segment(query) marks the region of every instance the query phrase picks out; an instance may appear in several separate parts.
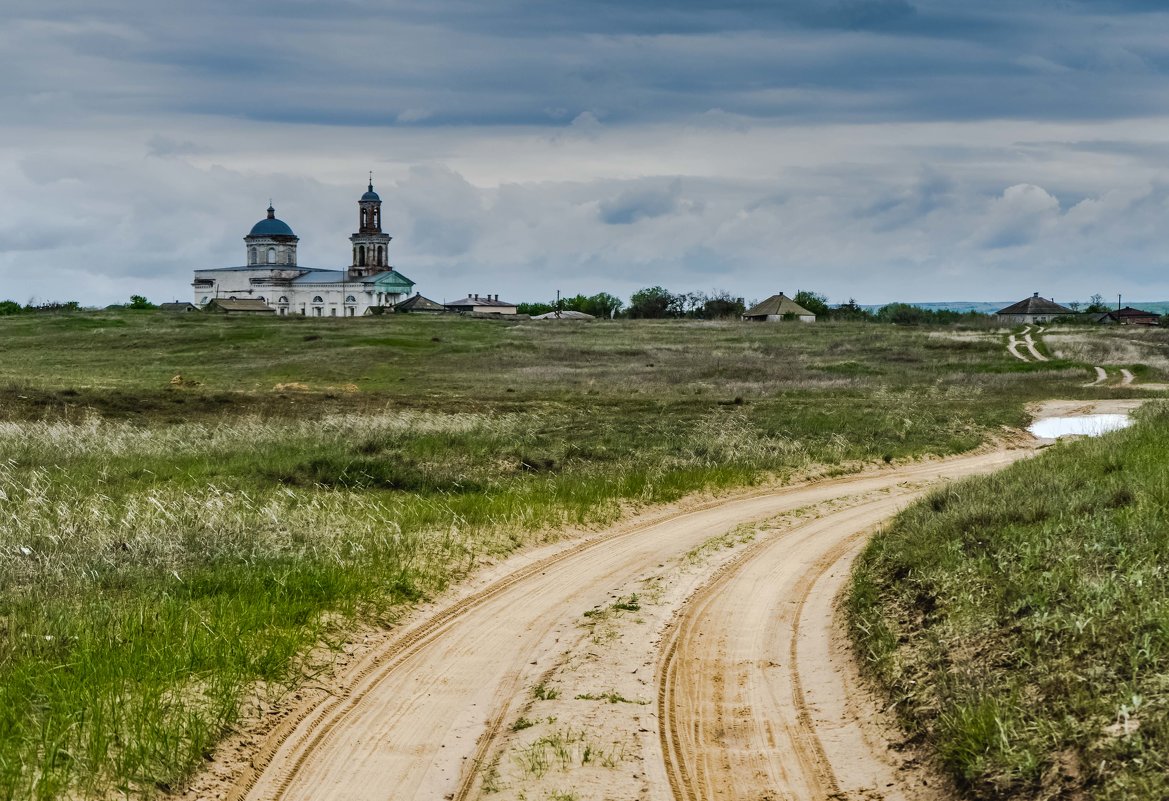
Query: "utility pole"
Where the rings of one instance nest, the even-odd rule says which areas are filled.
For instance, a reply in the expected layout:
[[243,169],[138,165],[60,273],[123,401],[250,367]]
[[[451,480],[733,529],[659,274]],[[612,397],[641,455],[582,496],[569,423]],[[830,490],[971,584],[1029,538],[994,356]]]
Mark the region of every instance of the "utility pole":
[[561,292],[558,288],[557,292],[556,307],[556,317],[559,318],[561,317]]

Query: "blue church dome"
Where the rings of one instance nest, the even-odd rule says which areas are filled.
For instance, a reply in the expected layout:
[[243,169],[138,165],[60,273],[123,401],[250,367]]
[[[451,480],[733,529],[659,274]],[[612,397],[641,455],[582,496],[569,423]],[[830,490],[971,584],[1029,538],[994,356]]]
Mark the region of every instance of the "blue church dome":
[[274,214],[274,208],[270,205],[267,210],[268,214],[267,218],[260,221],[255,224],[250,231],[249,236],[296,236],[291,228],[284,222],[276,218]]
[[362,201],[375,201],[380,202],[380,198],[378,194],[373,191],[372,182],[371,180],[367,192],[365,192],[360,199]]

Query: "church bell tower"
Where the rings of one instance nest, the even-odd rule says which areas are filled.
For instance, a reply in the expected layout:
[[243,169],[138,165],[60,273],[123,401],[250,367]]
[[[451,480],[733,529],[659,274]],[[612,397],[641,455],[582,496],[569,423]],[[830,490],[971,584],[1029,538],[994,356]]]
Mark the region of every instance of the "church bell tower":
[[388,259],[388,245],[391,239],[389,235],[382,232],[381,221],[381,201],[379,195],[373,190],[371,174],[367,191],[359,199],[359,230],[350,236],[353,253],[352,263],[348,270],[350,277],[361,277],[391,270]]

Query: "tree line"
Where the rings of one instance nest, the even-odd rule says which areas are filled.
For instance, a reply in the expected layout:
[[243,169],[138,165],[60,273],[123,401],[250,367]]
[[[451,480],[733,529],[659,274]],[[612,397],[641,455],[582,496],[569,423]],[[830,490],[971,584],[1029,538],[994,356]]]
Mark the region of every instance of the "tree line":
[[[19,314],[81,311],[82,307],[78,301],[52,301],[38,302],[35,298],[23,305],[11,299],[0,301],[0,316],[9,316]],[[157,305],[149,301],[144,295],[131,295],[129,302],[124,304],[115,304],[104,307],[108,310],[128,309],[141,310],[158,309]]]
[[[559,309],[584,312],[600,318],[619,317],[634,319],[739,319],[756,301],[748,303],[726,291],[675,293],[660,286],[653,286],[633,292],[627,305],[614,295],[604,292],[589,297],[581,294],[556,301],[520,303],[516,311],[521,314],[539,315]],[[977,312],[961,312],[926,308],[904,303],[890,303],[874,311],[858,305],[854,299],[834,306],[830,305],[826,296],[812,291],[800,290],[791,299],[823,321],[864,321],[911,325],[949,324],[986,320],[990,315]]]

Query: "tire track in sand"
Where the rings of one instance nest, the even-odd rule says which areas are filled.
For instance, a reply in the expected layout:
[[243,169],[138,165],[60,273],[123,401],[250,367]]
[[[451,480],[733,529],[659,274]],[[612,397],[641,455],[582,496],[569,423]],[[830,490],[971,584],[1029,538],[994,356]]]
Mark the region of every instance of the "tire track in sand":
[[[674,797],[680,801],[723,798],[844,799],[920,799],[929,794],[921,787],[905,788],[906,779],[891,759],[887,745],[866,722],[871,711],[852,706],[856,694],[847,675],[855,668],[829,645],[833,628],[832,601],[847,579],[847,566],[872,528],[925,490],[901,487],[886,497],[825,515],[777,538],[754,545],[693,597],[666,636],[658,676],[658,701],[661,748]],[[985,471],[957,466],[952,476]]]
[[579,636],[578,611],[608,601],[607,589],[635,579],[660,563],[740,524],[837,498],[861,495],[909,481],[931,481],[956,472],[985,472],[1017,459],[1021,452],[1000,451],[871,472],[749,495],[594,537],[519,569],[483,589],[456,602],[396,636],[357,665],[329,699],[301,710],[270,736],[226,797],[233,799],[358,799],[462,798],[476,791],[477,758],[490,752],[503,724],[526,699],[526,691],[563,652],[564,640]]

